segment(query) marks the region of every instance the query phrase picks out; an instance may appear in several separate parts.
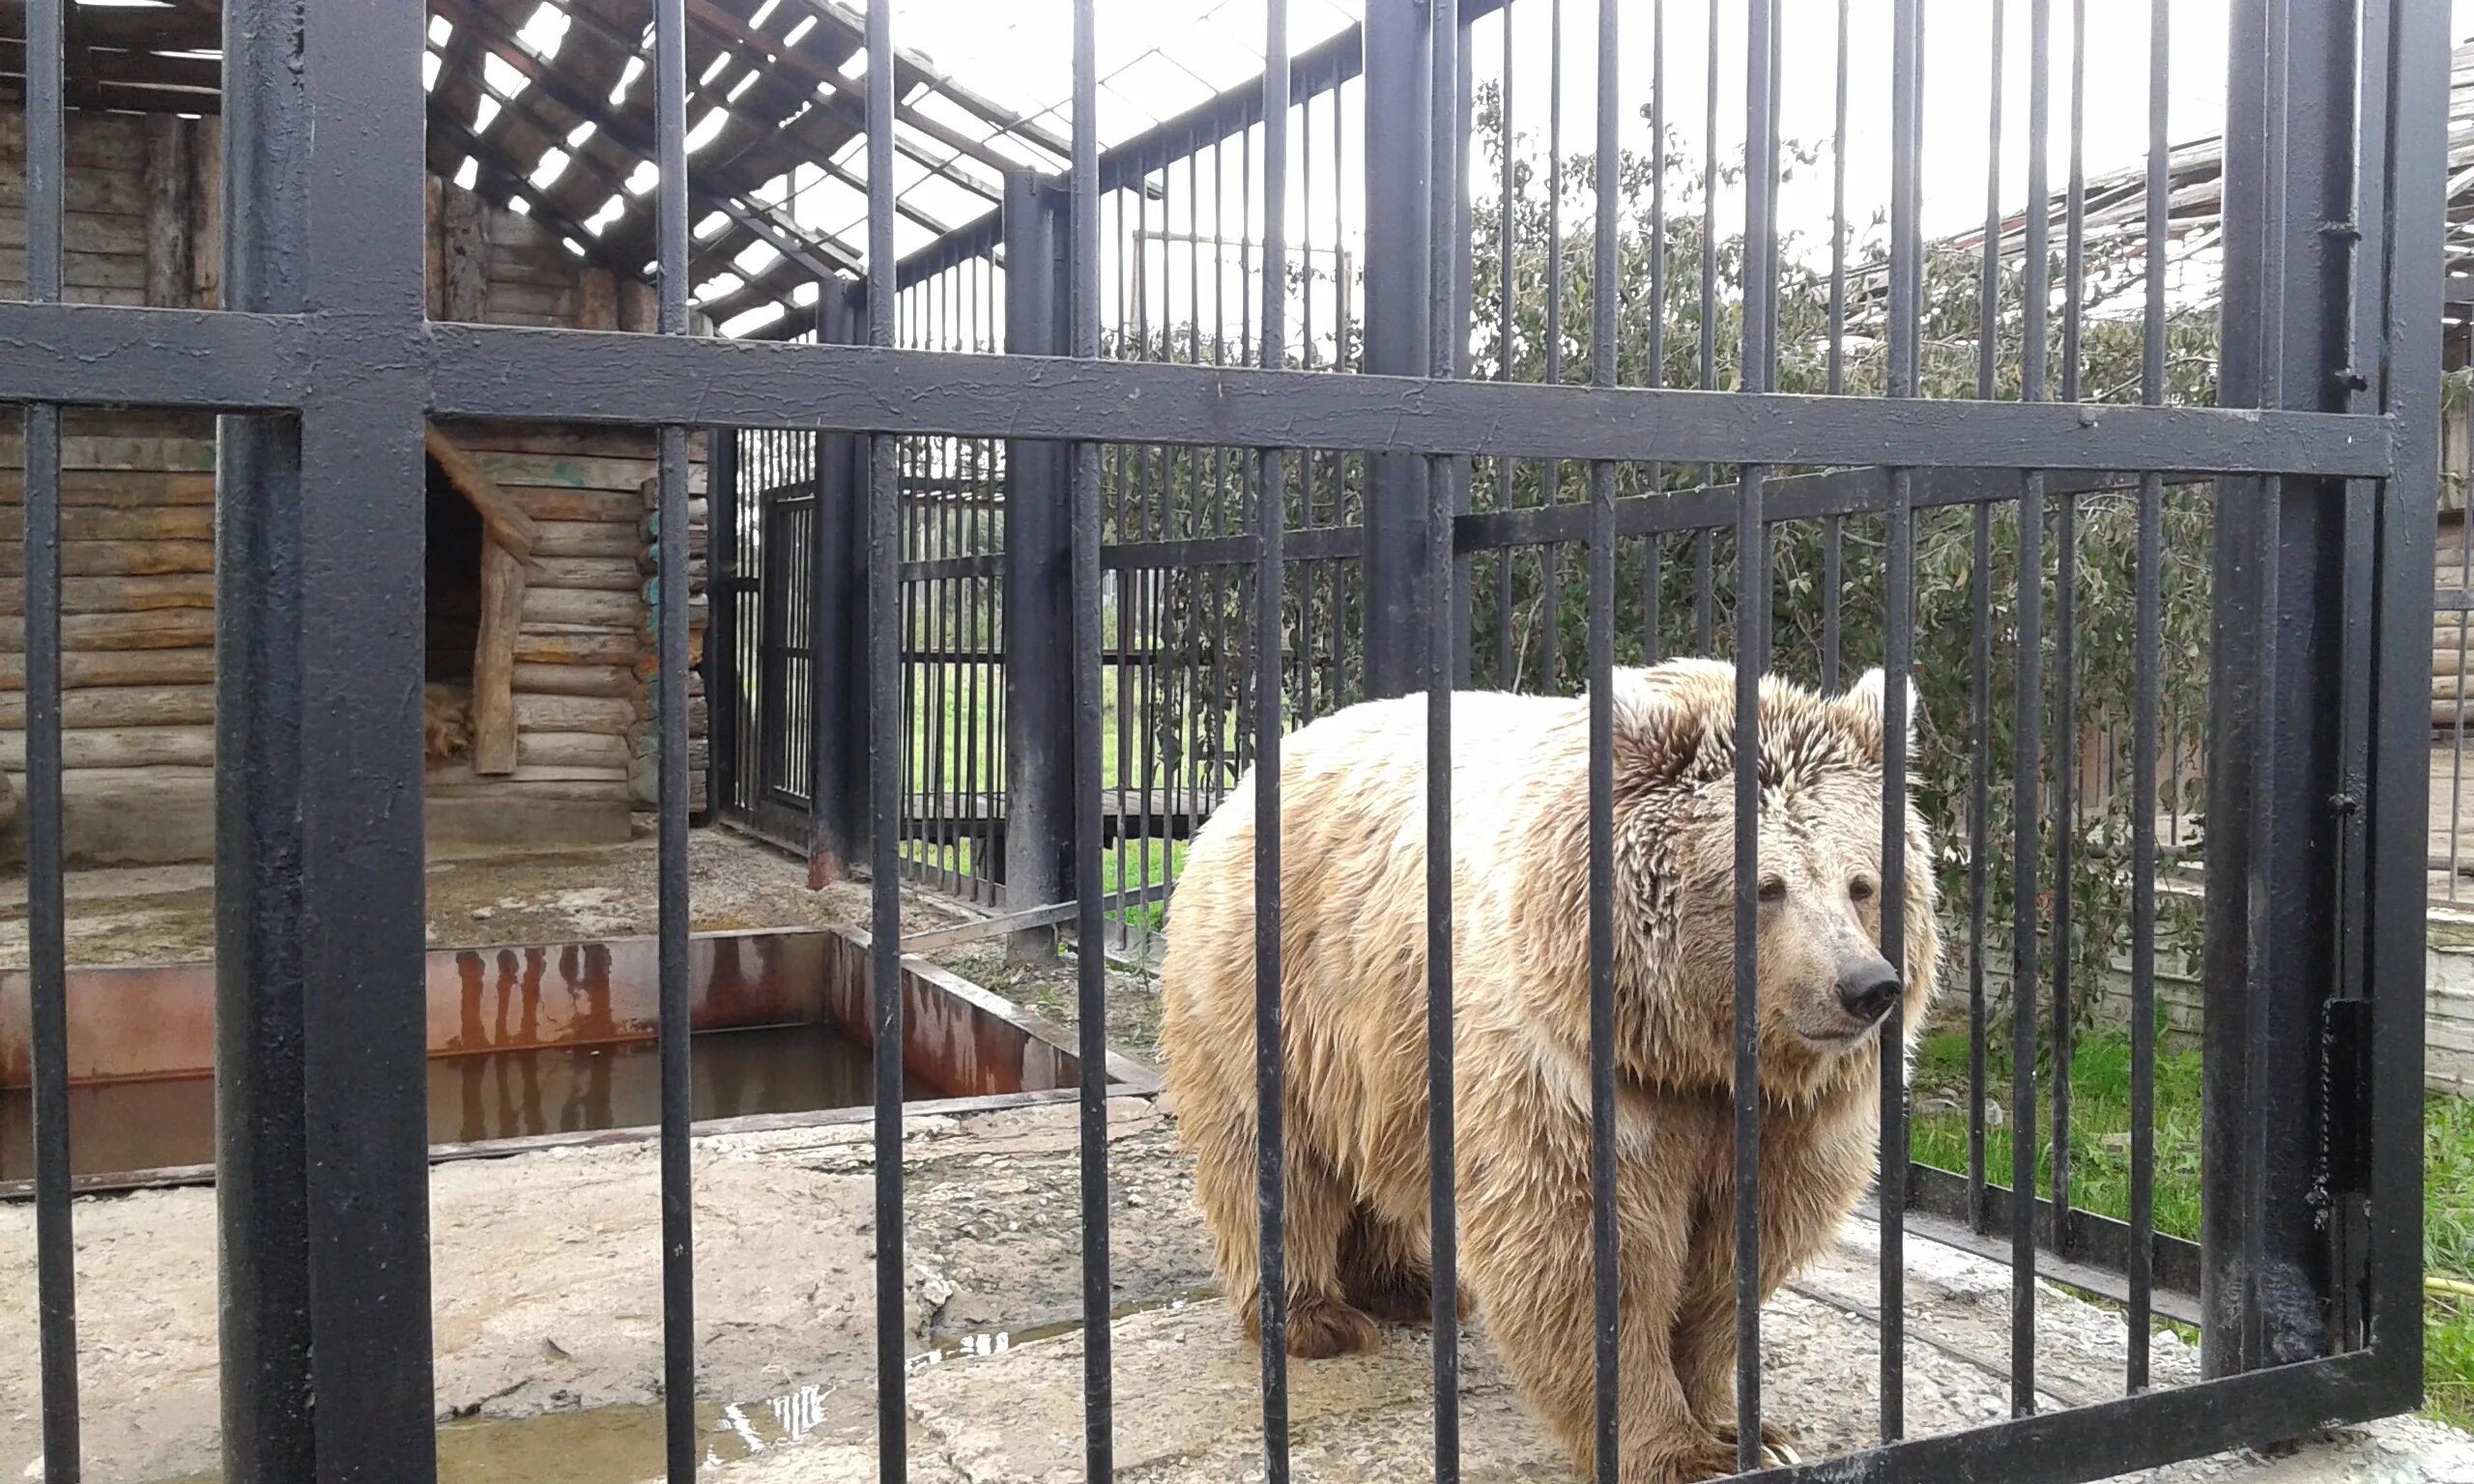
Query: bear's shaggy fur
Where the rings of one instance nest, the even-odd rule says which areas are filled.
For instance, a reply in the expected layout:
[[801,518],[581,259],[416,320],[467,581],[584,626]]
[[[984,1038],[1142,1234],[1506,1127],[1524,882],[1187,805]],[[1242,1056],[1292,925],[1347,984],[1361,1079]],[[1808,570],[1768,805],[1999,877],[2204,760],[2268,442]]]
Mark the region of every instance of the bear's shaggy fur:
[[[1734,668],[1716,661],[1682,661],[1618,673],[1615,688],[1614,939],[1617,1028],[1622,1479],[1663,1484],[1734,1472]],[[1461,1278],[1522,1393],[1587,1474],[1593,1466],[1594,1367],[1590,1159],[1588,834],[1589,714],[1587,701],[1465,693],[1453,701],[1455,1094]],[[1376,1320],[1415,1322],[1429,1314],[1424,698],[1352,706],[1302,728],[1283,743],[1281,875],[1288,1350],[1309,1358],[1372,1348]],[[1880,671],[1834,699],[1772,678],[1762,681],[1759,981],[1763,1296],[1832,1240],[1876,1167],[1880,1025],[1842,1007],[1842,985],[1871,983],[1920,1027],[1939,955],[1930,841],[1908,808],[1903,992],[1878,952],[1884,729]],[[1249,776],[1194,842],[1168,928],[1164,1034],[1167,1082],[1229,1299],[1259,1334],[1254,1053],[1254,785]]]

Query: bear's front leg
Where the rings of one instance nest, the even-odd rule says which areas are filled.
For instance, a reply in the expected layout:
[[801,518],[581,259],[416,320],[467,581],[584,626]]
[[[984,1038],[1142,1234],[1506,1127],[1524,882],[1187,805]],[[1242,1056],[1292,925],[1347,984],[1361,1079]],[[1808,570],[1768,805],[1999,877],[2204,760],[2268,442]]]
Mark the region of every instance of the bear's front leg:
[[[1568,1451],[1585,1478],[1596,1477],[1596,1403],[1594,1252],[1586,1127],[1539,1130],[1523,1148],[1492,1151],[1471,1161],[1461,1198],[1464,1264],[1491,1335],[1523,1397]],[[1735,1451],[1694,1418],[1674,1367],[1671,1341],[1683,1291],[1690,1236],[1691,1182],[1633,1164],[1619,1170],[1616,1193],[1619,1234],[1619,1470],[1623,1484],[1682,1484],[1735,1472]]]
[[[1675,1327],[1673,1350],[1678,1377],[1693,1415],[1732,1449],[1737,1443],[1737,1322],[1734,1215],[1732,1202],[1703,1203],[1692,1220],[1689,1260]],[[1766,1298],[1783,1279],[1788,1258],[1765,1222],[1762,1297]],[[1797,1462],[1787,1431],[1766,1418],[1761,1430],[1769,1464]]]

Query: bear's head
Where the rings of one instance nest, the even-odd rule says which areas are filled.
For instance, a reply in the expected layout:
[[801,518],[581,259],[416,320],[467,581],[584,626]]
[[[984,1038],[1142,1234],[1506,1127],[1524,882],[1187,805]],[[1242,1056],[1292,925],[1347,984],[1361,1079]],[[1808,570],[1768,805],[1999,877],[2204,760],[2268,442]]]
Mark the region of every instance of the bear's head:
[[[1939,949],[1933,851],[1919,813],[1907,805],[1903,966],[1882,952],[1884,680],[1876,670],[1834,698],[1771,675],[1758,686],[1761,746],[1755,881],[1761,1085],[1773,1099],[1799,1104],[1850,1080],[1872,1081],[1883,1021],[1897,1003],[1913,1037],[1932,990]],[[1733,1087],[1738,890],[1735,669],[1724,661],[1683,660],[1617,673],[1613,691],[1615,950],[1621,1052],[1629,1076],[1675,1089]],[[1586,847],[1557,887],[1586,941]],[[1911,682],[1905,743],[1912,756],[1916,710]]]

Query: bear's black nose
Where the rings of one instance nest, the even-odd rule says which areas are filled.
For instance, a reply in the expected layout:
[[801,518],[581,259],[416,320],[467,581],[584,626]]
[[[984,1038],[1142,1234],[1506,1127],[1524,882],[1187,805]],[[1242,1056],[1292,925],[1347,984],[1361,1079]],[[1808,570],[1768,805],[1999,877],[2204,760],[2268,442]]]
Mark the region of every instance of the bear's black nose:
[[1884,963],[1852,972],[1840,981],[1838,991],[1842,1006],[1849,1015],[1868,1024],[1881,1018],[1901,994],[1903,985],[1897,975]]

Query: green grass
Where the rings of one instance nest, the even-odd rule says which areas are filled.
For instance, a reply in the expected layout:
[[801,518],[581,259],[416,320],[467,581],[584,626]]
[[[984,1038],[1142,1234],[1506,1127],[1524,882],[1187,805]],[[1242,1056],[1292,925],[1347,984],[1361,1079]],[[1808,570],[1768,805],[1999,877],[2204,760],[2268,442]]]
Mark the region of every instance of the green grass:
[[[2111,1031],[2083,1038],[2072,1055],[2071,1180],[2073,1205],[2116,1219],[2127,1218],[2130,1165],[2130,1046],[2127,1032]],[[2474,1101],[2433,1094],[2426,1107],[2426,1270],[2433,1275],[2464,1279],[2474,1272]],[[2196,1051],[2160,1051],[2155,1064],[2155,1226],[2161,1233],[2195,1241],[2200,1237],[2201,1058]],[[1918,1050],[1911,1143],[1916,1160],[1962,1171],[1968,1163],[1967,1036],[1958,1030],[1928,1037]],[[2426,1294],[2426,1384],[2429,1414],[2460,1427],[2474,1428],[2474,1298]],[[2012,1152],[2010,1129],[1988,1127],[1985,1154],[1989,1178],[2007,1184]],[[1991,1069],[1989,1100],[2006,1105],[2007,1067]],[[2050,1142],[2039,1139],[2037,1184],[2049,1191],[2052,1174]],[[2039,1109],[2049,1119],[2051,1086],[2041,1085]]]

